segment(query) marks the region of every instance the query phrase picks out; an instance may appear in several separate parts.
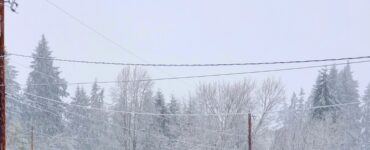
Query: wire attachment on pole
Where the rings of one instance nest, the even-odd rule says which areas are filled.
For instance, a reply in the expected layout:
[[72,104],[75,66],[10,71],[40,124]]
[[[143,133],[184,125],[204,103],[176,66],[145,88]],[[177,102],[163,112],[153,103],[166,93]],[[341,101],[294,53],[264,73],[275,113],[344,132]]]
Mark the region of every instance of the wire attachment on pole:
[[16,9],[17,9],[19,5],[16,1],[17,0],[7,0],[3,1],[4,4],[8,4],[8,8],[9,7],[11,11],[16,13],[17,12]]

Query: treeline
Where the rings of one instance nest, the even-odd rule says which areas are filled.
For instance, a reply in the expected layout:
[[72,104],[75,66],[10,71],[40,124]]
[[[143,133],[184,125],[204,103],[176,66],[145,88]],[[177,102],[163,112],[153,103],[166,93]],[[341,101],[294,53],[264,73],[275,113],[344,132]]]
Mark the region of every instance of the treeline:
[[[283,84],[277,79],[269,78],[259,82],[247,79],[234,82],[226,82],[200,83],[188,98],[179,99],[172,95],[168,100],[162,92],[153,90],[153,84],[147,71],[137,67],[124,67],[116,78],[117,82],[108,93],[96,82],[89,87],[90,91],[86,90],[84,86],[75,86],[75,93],[67,93],[67,83],[60,75],[60,69],[53,64],[52,56],[44,35],[33,53],[34,58],[30,66],[32,70],[29,74],[26,86],[22,88],[16,80],[17,72],[14,67],[6,62],[7,134],[7,149],[24,150],[30,149],[32,130],[34,135],[33,141],[34,149],[47,150],[52,149],[75,150],[161,150],[165,149],[172,150],[243,150],[247,149],[247,113],[253,113],[253,127],[252,132],[254,149],[285,149],[369,149],[370,105],[366,102],[370,101],[370,85],[361,99],[358,93],[358,83],[353,78],[349,64],[339,71],[333,66],[329,70],[325,68],[320,71],[314,87],[310,95],[306,98],[303,90],[292,96],[291,101],[287,103]],[[112,104],[107,104],[108,97]],[[71,102],[66,102],[71,97]]]

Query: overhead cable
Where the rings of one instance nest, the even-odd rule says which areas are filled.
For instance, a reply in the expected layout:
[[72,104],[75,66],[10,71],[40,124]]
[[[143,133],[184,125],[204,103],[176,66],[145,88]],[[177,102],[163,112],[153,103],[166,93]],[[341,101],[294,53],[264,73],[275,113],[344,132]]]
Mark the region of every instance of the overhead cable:
[[[113,81],[104,81],[94,82],[96,81],[90,82],[79,82],[59,83],[48,83],[42,84],[44,83],[36,84],[27,84],[30,86],[38,86],[59,85],[63,84],[72,85],[78,85],[95,84],[93,83],[102,84],[107,84],[122,83],[139,82],[156,81],[173,80],[188,79],[205,78],[209,77],[230,76],[238,75],[253,74],[265,73],[278,72],[284,71],[299,70],[307,69],[320,68],[329,66],[331,65],[312,65],[310,66],[293,67],[287,68],[272,69],[266,70],[249,71],[243,72],[226,73],[214,74],[198,75],[190,76],[183,76],[171,77],[157,78],[147,79],[137,80],[133,80]],[[365,60],[367,61],[360,61],[352,62],[340,63],[330,64],[333,65],[337,65],[337,66],[349,64],[355,64],[366,63],[370,62],[370,60]],[[25,84],[22,85],[25,86]]]
[[[247,115],[250,113],[225,113],[209,114],[203,113],[199,114],[191,113],[171,114],[163,114],[146,112],[142,112],[124,111],[119,110],[105,109],[101,108],[91,107],[75,104],[66,103],[61,101],[48,98],[29,93],[26,92],[23,94],[48,101],[65,105],[73,106],[85,109],[96,110],[106,112],[120,113],[127,114],[138,115],[157,116],[224,116]],[[340,107],[352,105],[367,104],[364,102],[350,102],[348,103],[341,103],[329,105],[317,106],[299,110],[293,110],[296,111],[307,111],[315,109],[319,109],[333,107]],[[286,110],[279,110],[277,111],[270,111],[266,113],[272,113],[283,112]]]
[[291,64],[306,63],[327,62],[351,60],[370,59],[370,56],[347,57],[337,58],[316,59],[302,60],[277,61],[267,62],[254,62],[232,63],[222,63],[190,64],[162,64],[140,63],[127,63],[117,62],[95,61],[82,60],[70,59],[65,59],[49,57],[42,57],[26,55],[22,54],[12,53],[8,53],[7,55],[26,58],[40,59],[45,60],[50,60],[62,62],[75,63],[92,64],[109,65],[130,66],[140,66],[161,67],[208,67],[229,66],[242,66],[261,65],[265,65],[286,64]]

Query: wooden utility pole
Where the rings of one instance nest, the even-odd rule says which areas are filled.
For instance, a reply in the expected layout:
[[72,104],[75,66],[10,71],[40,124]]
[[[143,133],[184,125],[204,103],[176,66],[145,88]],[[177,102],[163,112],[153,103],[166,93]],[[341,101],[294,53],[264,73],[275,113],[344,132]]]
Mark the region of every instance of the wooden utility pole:
[[4,19],[5,1],[3,0],[1,0],[0,13],[0,38],[0,84],[0,127],[1,131],[0,136],[0,150],[6,150],[6,124],[5,101],[5,56],[4,33]]
[[33,150],[34,148],[34,128],[32,125],[31,134],[31,148],[29,149]]
[[252,118],[251,113],[248,113],[248,150],[252,150],[252,132],[251,134],[252,130],[251,127],[252,129]]

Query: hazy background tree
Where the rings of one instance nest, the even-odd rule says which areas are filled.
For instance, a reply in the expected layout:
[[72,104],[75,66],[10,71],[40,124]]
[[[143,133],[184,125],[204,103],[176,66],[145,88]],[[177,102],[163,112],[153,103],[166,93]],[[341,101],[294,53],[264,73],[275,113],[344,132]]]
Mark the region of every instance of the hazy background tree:
[[168,134],[169,142],[169,147],[171,148],[175,148],[180,146],[180,143],[176,141],[180,138],[181,134],[181,129],[182,131],[181,124],[181,119],[177,116],[175,114],[181,114],[180,105],[177,100],[172,94],[170,102],[168,105],[168,108],[169,114],[173,114],[167,117],[169,117],[169,130]]
[[[221,115],[224,114],[247,113],[253,110],[252,94],[255,88],[255,83],[246,79],[241,81],[232,83],[224,82],[204,83],[200,84],[196,90],[195,95],[196,93],[195,100],[200,102],[200,112],[208,114],[216,114],[214,115],[201,118],[200,122],[199,122],[194,125],[202,128],[214,130],[221,132],[228,133],[246,133],[245,126],[245,120],[243,116],[239,115]],[[233,136],[222,134],[212,134],[208,132],[198,132],[198,136],[202,137],[200,140],[210,145],[224,149],[239,149],[246,146],[244,145],[237,145],[239,139],[241,138],[236,138]]]
[[[87,116],[88,116],[90,121],[88,135],[89,139],[90,138],[89,142],[91,149],[99,150],[102,149],[112,149],[110,142],[112,141],[112,136],[110,136],[113,132],[109,128],[110,121],[109,120],[109,113],[105,111],[101,111],[108,108],[105,107],[104,93],[104,89],[100,87],[97,83],[97,81],[96,80],[92,86],[90,94],[90,104],[89,106],[93,109],[90,109]],[[91,121],[92,121],[94,122],[92,124]]]
[[27,125],[26,127],[27,122],[23,121],[22,115],[23,117],[24,113],[23,111],[24,105],[20,104],[25,102],[22,100],[22,96],[20,92],[21,90],[19,83],[16,80],[17,75],[18,77],[18,73],[15,68],[15,67],[9,64],[9,60],[8,57],[5,57],[5,70],[6,100],[7,98],[6,105],[6,127],[7,137],[6,135],[7,141],[7,148],[10,149],[16,149],[23,150],[26,148],[27,140],[25,140],[24,136],[26,136],[27,130],[26,132]]
[[283,104],[285,101],[285,90],[280,80],[277,80],[273,78],[266,78],[261,84],[258,89],[256,93],[256,102],[255,111],[252,111],[255,116],[256,114],[256,120],[254,120],[253,137],[254,137],[256,149],[266,149],[269,147],[266,145],[270,145],[272,141],[272,129],[273,125],[271,124],[276,124],[277,115],[273,113],[273,111],[281,109]]
[[[78,86],[75,91],[75,95],[72,99],[71,105],[67,108],[68,113],[66,115],[68,119],[69,124],[68,129],[70,133],[70,137],[78,139],[84,139],[89,138],[89,127],[91,123],[91,122],[88,118],[89,112],[90,111],[86,109],[90,106],[90,100],[84,88]],[[73,145],[75,149],[92,149],[91,145],[89,140],[78,140],[77,145]]]
[[[117,78],[118,83],[117,83],[112,92],[112,94],[115,104],[114,108],[115,110],[131,112],[154,112],[153,106],[152,95],[152,87],[153,83],[149,80],[149,76],[146,71],[140,68],[136,68],[124,67],[120,73]],[[115,134],[119,147],[123,148],[127,150],[134,150],[143,149],[143,147],[154,147],[157,145],[151,145],[150,141],[143,142],[139,140],[145,137],[153,138],[151,134],[155,134],[149,131],[152,117],[148,116],[143,116],[133,113],[114,113],[112,122]],[[145,131],[146,135],[144,135],[142,129]],[[139,80],[148,80],[146,81],[137,81]],[[134,81],[132,82],[126,82],[128,81]]]
[[361,141],[361,148],[364,149],[370,149],[370,84],[368,84],[364,93],[364,95],[362,99],[364,103],[361,110],[362,110],[362,115],[361,121],[362,119],[361,126],[362,124]]
[[[62,98],[68,96],[67,89],[66,81],[60,77],[60,72],[58,68],[54,66],[51,54],[52,53],[49,49],[47,40],[43,35],[32,56],[34,57],[30,67],[32,70],[29,74],[27,81],[27,86],[25,90],[25,95],[27,99],[31,101],[30,105],[36,108],[29,108],[27,113],[28,115],[29,123],[34,126],[36,130],[42,133],[50,136],[54,136],[58,134],[62,133],[64,126],[63,120],[64,108],[60,104],[53,102],[45,100],[45,98],[54,100],[62,102]],[[47,141],[48,139],[47,137],[42,141]],[[47,146],[50,148],[51,146]]]
[[340,124],[340,129],[338,129],[343,131],[340,136],[342,137],[342,141],[339,143],[342,143],[342,149],[357,149],[359,145],[359,138],[361,133],[360,118],[361,114],[360,110],[361,110],[359,105],[360,99],[359,101],[358,85],[357,81],[353,79],[351,68],[348,63],[338,74],[338,87],[337,92],[339,102],[343,104],[351,104],[345,107],[341,107],[339,116],[341,120],[339,126]]
[[164,96],[162,92],[161,91],[157,91],[156,95],[154,97],[154,101],[155,113],[160,114],[159,116],[153,116],[154,121],[153,126],[154,132],[157,136],[161,136],[163,140],[158,140],[156,143],[159,149],[164,149],[162,148],[168,145],[169,138],[168,140],[168,138],[170,134],[169,131],[169,115],[168,117],[169,111],[166,105]]

